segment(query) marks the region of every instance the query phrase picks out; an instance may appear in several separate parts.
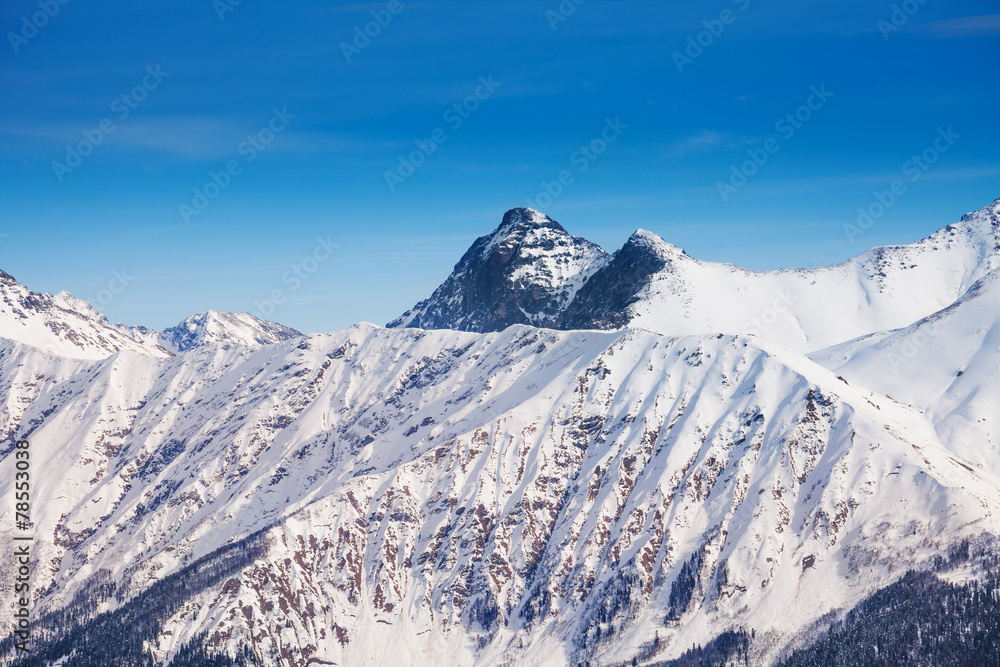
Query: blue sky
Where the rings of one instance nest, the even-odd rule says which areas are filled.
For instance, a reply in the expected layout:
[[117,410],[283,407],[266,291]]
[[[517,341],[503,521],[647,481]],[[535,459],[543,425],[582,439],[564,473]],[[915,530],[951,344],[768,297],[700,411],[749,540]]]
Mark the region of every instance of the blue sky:
[[[552,1],[347,3],[184,0],[161,4],[79,0],[9,0],[0,7],[0,91],[0,267],[37,291],[69,290],[96,303],[112,320],[163,328],[204,309],[255,312],[307,332],[332,331],[362,320],[383,324],[431,292],[476,237],[494,230],[505,210],[534,201],[563,174],[567,184],[541,208],[571,231],[615,251],[636,228],[650,229],[698,258],[762,269],[835,263],[875,245],[913,241],[1000,197],[1000,15],[995,1],[887,0],[732,0],[653,2]],[[844,228],[899,178],[906,189],[864,233],[850,240]],[[913,181],[911,157],[922,155],[948,127],[953,137]],[[399,162],[435,137],[438,145],[411,173]],[[734,168],[754,173],[732,182]],[[741,186],[720,193],[719,181]]]

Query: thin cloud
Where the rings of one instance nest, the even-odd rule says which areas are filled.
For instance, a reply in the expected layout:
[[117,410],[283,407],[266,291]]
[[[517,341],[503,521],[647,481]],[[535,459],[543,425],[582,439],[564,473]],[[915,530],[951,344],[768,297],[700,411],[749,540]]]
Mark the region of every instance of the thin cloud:
[[[170,153],[194,160],[216,159],[235,156],[241,143],[267,125],[257,125],[245,120],[181,116],[130,118],[123,121],[113,120],[115,127],[113,132],[103,136],[101,143],[111,146]],[[292,127],[276,136],[266,149],[269,152],[328,153],[348,151],[361,152],[377,150],[378,145],[344,135],[304,131],[298,132]],[[82,141],[84,130],[91,131],[97,124],[93,122],[83,125],[61,120],[59,123],[7,125],[0,129],[0,135],[41,141],[59,148]]]
[[679,139],[670,148],[667,152],[666,157],[671,158],[681,157],[690,153],[701,153],[710,152],[719,148],[726,148],[734,146],[730,140],[730,133],[706,129],[697,134]]
[[979,36],[1000,35],[1000,14],[983,15],[941,20],[922,24],[915,27],[920,31],[944,38]]
[[387,9],[389,2],[373,2],[371,3],[362,3],[340,6],[318,8],[314,10],[315,13],[332,14],[338,14],[366,12],[372,10]]

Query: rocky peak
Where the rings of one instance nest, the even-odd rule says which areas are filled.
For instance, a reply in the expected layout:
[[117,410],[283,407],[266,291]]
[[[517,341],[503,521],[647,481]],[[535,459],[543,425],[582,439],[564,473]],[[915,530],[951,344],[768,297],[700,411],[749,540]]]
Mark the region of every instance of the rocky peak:
[[651,277],[659,273],[676,261],[687,256],[682,250],[666,242],[654,233],[640,229],[631,236],[623,247],[615,252],[609,263],[596,273],[581,289],[574,300],[558,320],[556,328],[575,329],[585,328],[600,329],[611,329],[625,327],[631,318],[627,307],[638,300],[643,288],[650,282]]
[[521,229],[552,228],[565,233],[564,228],[548,216],[540,212],[530,208],[524,207],[519,207],[510,210],[505,213],[501,224],[497,231]]
[[481,332],[501,330],[513,324],[549,325],[569,303],[588,278],[607,262],[607,255],[600,247],[584,239],[572,236],[558,223],[547,216],[529,208],[517,208],[506,212],[500,225],[493,233],[479,238],[457,264],[452,274],[430,297],[387,326],[395,327],[448,328]]

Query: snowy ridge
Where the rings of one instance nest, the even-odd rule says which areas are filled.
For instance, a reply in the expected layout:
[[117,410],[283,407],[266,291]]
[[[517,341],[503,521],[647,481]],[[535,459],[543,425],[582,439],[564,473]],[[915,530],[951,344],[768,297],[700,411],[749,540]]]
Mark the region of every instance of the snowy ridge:
[[165,357],[185,352],[204,345],[234,345],[253,348],[303,336],[300,332],[282,325],[261,320],[248,313],[226,313],[211,311],[192,316],[176,326],[161,332],[144,327],[110,323],[94,306],[64,291],[54,295],[33,292],[0,270],[0,339],[22,343],[61,357],[97,360],[125,351],[138,352],[156,357]]
[[[752,271],[731,265],[698,261],[645,229],[637,231],[614,256],[594,255],[593,265],[574,269],[583,283],[566,292],[570,297],[521,322],[562,329],[616,329],[633,326],[669,335],[702,335],[720,332],[737,335],[755,335],[803,353],[813,352],[879,331],[901,328],[952,304],[977,281],[1000,266],[1000,199],[981,210],[964,216],[959,223],[944,228],[927,238],[909,245],[876,248],[840,264],[822,268]],[[388,326],[412,326],[483,331],[496,330],[515,322],[490,319],[492,303],[475,297],[466,288],[457,287],[462,262],[453,275],[428,300]],[[532,273],[519,274],[518,290],[525,290]],[[541,279],[538,289],[550,289],[550,283]],[[485,242],[480,238],[469,253]],[[447,295],[447,308],[440,304]],[[581,263],[591,255],[581,255]]]
[[872,334],[810,355],[819,363],[851,381],[892,397],[918,409],[932,421],[943,441],[949,443],[958,454],[995,474],[1000,474],[1000,441],[997,436],[1000,417],[997,407],[1000,403],[1000,271],[995,270],[977,282],[954,304],[905,328]]
[[134,338],[127,332],[112,325],[92,306],[64,291],[56,295],[32,292],[6,273],[0,270],[0,338],[27,344],[60,356],[82,359],[99,359],[121,351],[134,351],[155,356],[168,356],[170,352]]
[[[345,664],[416,654],[430,664],[623,662],[658,633],[664,659],[737,625],[786,639],[828,611],[849,605],[963,537],[1000,531],[1000,485],[951,452],[916,410],[852,385],[797,354],[730,336],[668,338],[648,332],[556,332],[516,326],[497,334],[382,329],[363,324],[337,334],[314,336],[260,348],[206,346],[167,360],[126,353],[95,362],[57,359],[20,345],[4,354],[0,375],[7,392],[32,398],[0,416],[4,433],[31,438],[36,465],[47,471],[37,490],[35,551],[39,614],[64,606],[95,577],[118,582],[127,597],[234,538],[266,528],[267,553],[226,583],[200,593],[168,620],[153,650],[160,661],[201,632],[219,633],[221,649],[250,643],[259,654],[299,666],[314,658]],[[670,594],[681,568],[697,557],[699,584],[685,608],[671,608]]]
[[[387,328],[362,323],[342,332],[308,336],[245,314],[204,313],[163,332],[108,324],[100,313],[68,294],[38,295],[0,274],[0,470],[13,463],[15,438],[30,439],[34,470],[32,575],[35,615],[50,634],[51,662],[61,665],[58,638],[88,639],[86,621],[122,605],[192,564],[253,538],[253,548],[220,580],[176,592],[170,606],[149,597],[146,648],[155,664],[166,664],[186,643],[208,637],[213,652],[249,647],[267,664],[577,665],[654,665],[732,629],[754,630],[753,664],[771,665],[791,646],[808,644],[826,622],[912,570],[926,570],[964,543],[995,550],[1000,532],[1000,451],[996,432],[1000,396],[1000,201],[912,245],[878,248],[831,268],[759,272],[699,261],[641,229],[612,256],[529,208],[512,210],[493,234],[478,239],[436,294]],[[0,557],[9,561],[14,508],[0,506]],[[0,497],[14,493],[13,477],[0,474]],[[953,576],[975,579],[983,574],[971,564]],[[0,586],[12,586],[11,571],[2,569]]]

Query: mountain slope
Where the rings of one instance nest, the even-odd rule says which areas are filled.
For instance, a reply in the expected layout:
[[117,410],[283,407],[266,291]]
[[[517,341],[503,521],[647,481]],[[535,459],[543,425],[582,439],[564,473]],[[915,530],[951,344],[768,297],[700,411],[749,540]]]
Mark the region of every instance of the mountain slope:
[[995,271],[980,280],[956,303],[905,328],[872,334],[810,355],[814,360],[851,381],[892,397],[918,409],[934,424],[941,439],[967,460],[1000,475],[1000,429],[1000,330],[1000,271]]
[[[0,380],[14,400],[0,414],[5,439],[0,465],[10,465],[12,435],[30,438],[36,466],[34,572],[39,617],[62,609],[99,584],[117,593],[95,604],[93,612],[108,611],[197,559],[260,530],[263,551],[248,564],[170,607],[151,650],[158,662],[205,632],[218,650],[250,645],[267,663],[387,663],[405,654],[428,664],[627,662],[658,635],[666,659],[731,627],[753,627],[777,647],[823,614],[854,603],[964,538],[1000,531],[1000,487],[950,452],[915,410],[851,385],[799,355],[729,336],[668,338],[648,332],[553,332],[521,326],[488,335],[360,327],[254,349],[208,345],[167,360],[126,352],[98,361],[60,359],[14,343],[0,356]],[[0,526],[12,526],[9,503],[0,510]],[[10,478],[2,477],[0,495],[9,493]]]

